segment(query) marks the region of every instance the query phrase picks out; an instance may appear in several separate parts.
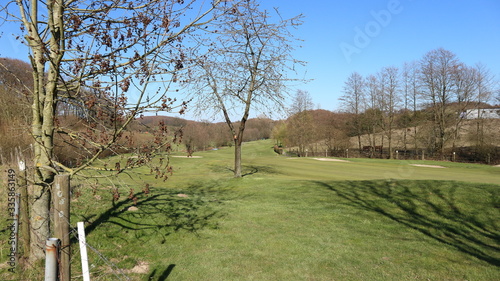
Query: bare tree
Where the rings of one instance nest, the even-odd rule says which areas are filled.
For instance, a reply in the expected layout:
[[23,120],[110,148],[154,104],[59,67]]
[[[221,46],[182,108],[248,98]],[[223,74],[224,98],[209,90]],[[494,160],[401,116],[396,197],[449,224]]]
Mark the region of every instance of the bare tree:
[[217,22],[213,22],[208,28],[207,33],[212,32],[211,38],[208,45],[204,40],[199,42],[207,47],[207,54],[200,59],[195,74],[200,78],[192,92],[200,111],[205,113],[210,112],[221,113],[232,134],[235,149],[234,168],[234,177],[241,177],[241,147],[246,124],[252,108],[259,108],[272,113],[278,108],[283,108],[283,101],[287,90],[286,82],[292,80],[286,76],[299,62],[291,56],[296,41],[290,29],[301,24],[301,15],[287,20],[282,19],[277,9],[273,12],[277,19],[272,18],[270,11],[262,10],[255,0],[248,1],[233,1],[230,6],[221,6],[218,11]]
[[421,59],[421,66],[420,81],[422,85],[423,98],[428,102],[432,111],[433,125],[432,135],[430,136],[432,149],[442,155],[444,154],[445,144],[451,135],[446,129],[450,126],[450,122],[456,117],[452,109],[451,112],[449,106],[453,99],[454,87],[455,87],[453,74],[458,64],[458,60],[455,54],[445,49],[440,48],[429,52]]
[[380,73],[380,77],[379,82],[381,83],[379,99],[379,103],[383,113],[383,123],[382,123],[384,132],[387,137],[388,141],[389,158],[393,159],[392,139],[394,127],[395,117],[396,111],[400,101],[399,90],[399,72],[398,68],[394,67],[384,67]]
[[[413,147],[416,152],[418,145],[417,130],[418,126],[419,102],[419,79],[418,81],[419,66],[417,62],[413,61],[414,62],[404,63],[402,75],[403,84],[404,92],[404,102],[405,112],[409,112],[411,108],[411,113],[405,117],[406,121],[403,122],[405,128],[412,126],[413,128]],[[405,142],[404,143],[406,151],[406,143],[408,128],[404,135]]]
[[299,151],[299,156],[306,156],[306,150],[313,142],[316,138],[316,128],[314,120],[312,116],[309,111],[301,111],[289,117],[287,121],[286,131],[286,135],[287,145],[292,146],[297,146]]
[[455,68],[453,74],[454,85],[455,91],[455,110],[457,113],[454,119],[452,139],[452,148],[456,148],[455,147],[460,135],[460,131],[464,120],[462,113],[469,109],[474,104],[477,99],[476,93],[477,81],[478,76],[476,72],[476,69],[469,67],[462,63],[458,63]]
[[[494,80],[493,76],[484,64],[478,64],[473,68],[475,75],[475,94],[477,103],[476,108],[478,109],[484,104],[491,100],[494,90]],[[476,146],[481,147],[484,143],[484,136],[485,132],[484,127],[484,119],[479,110],[478,111],[478,115],[476,121]]]
[[358,73],[354,71],[348,78],[344,85],[343,91],[344,95],[340,99],[343,105],[347,112],[353,113],[352,128],[357,136],[358,140],[358,145],[360,151],[362,148],[361,140],[362,130],[362,123],[360,119],[360,115],[363,111],[365,106],[365,79]]
[[[33,140],[35,172],[33,182],[35,187],[32,204],[31,223],[33,237],[30,258],[36,260],[43,256],[43,244],[49,233],[50,187],[58,170],[63,170],[71,175],[75,175],[92,165],[106,151],[116,151],[127,126],[134,118],[148,110],[168,111],[172,109],[173,100],[167,96],[178,74],[188,64],[182,41],[184,36],[206,20],[208,15],[221,1],[215,1],[206,7],[199,7],[199,15],[190,10],[194,5],[195,1],[125,0],[95,1],[79,0],[15,0],[2,2],[0,6],[4,20],[17,22],[22,27],[18,38],[28,47],[28,55],[33,71],[33,87],[30,92],[32,102],[32,121],[31,132]],[[89,115],[86,132],[77,132],[57,126],[57,104],[63,101],[81,105],[95,114]],[[75,145],[79,145],[90,154],[78,167],[70,168],[54,160],[55,132]],[[115,165],[117,172],[147,162],[152,153],[132,160],[121,166]],[[168,147],[166,127],[161,124],[154,143],[159,147]],[[128,96],[134,96],[134,104],[128,102]],[[93,94],[83,98],[83,93]],[[154,83],[155,91],[150,89]]]
[[288,111],[289,117],[287,121],[287,129],[286,133],[287,137],[287,144],[298,147],[299,155],[304,156],[308,145],[310,145],[315,138],[316,130],[313,118],[310,113],[314,105],[311,96],[307,91],[301,90],[297,90],[295,95],[292,97],[292,101]]
[[345,118],[347,114],[343,113],[336,113],[324,110],[316,110],[315,113],[316,117],[314,120],[315,126],[317,133],[317,141],[322,141],[328,150],[327,155],[331,156],[335,155],[341,151],[342,153],[349,148],[349,137],[347,136],[345,127],[346,123]]
[[374,148],[376,145],[376,133],[378,129],[382,127],[382,114],[379,101],[380,90],[380,86],[378,78],[374,75],[369,75],[366,80],[366,110],[364,111],[362,121],[364,125],[365,130],[367,134],[369,143],[369,149],[370,157],[374,157]]
[[288,110],[288,112],[290,116],[304,111],[312,110],[314,105],[312,99],[312,98],[308,91],[300,90],[301,89],[297,90],[295,95],[292,97],[292,101],[290,106]]

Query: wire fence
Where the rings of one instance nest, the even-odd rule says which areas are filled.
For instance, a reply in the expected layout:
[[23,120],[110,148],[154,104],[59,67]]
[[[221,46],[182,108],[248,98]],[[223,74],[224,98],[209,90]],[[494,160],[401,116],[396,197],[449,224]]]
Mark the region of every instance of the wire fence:
[[[96,247],[87,242],[84,243],[90,252],[88,259],[90,263],[89,268],[91,280],[115,280],[126,281],[135,280],[128,275],[128,273],[109,258]],[[37,264],[29,264],[28,260],[24,258],[13,272],[9,271],[3,266],[1,268],[0,279],[6,281],[43,280],[44,272],[44,267]],[[83,274],[81,268],[81,253],[78,245],[80,241],[77,228],[71,227],[69,234],[71,238],[71,257],[70,262],[72,270],[72,279],[82,280]]]
[[[77,247],[78,243],[84,242],[85,246],[94,254],[93,256],[98,258],[102,262],[106,265],[106,270],[99,270],[94,266],[90,265],[89,269],[92,276],[93,276],[92,280],[110,280],[109,277],[114,277],[114,280],[132,280],[120,267],[113,262],[95,247],[91,245],[85,241],[81,241],[78,234],[78,229],[71,227],[70,234],[72,237],[72,241],[77,241],[76,243],[72,243],[72,253],[71,264],[79,263],[81,255],[79,246]],[[83,272],[79,271],[80,275],[72,275],[73,278],[82,276]]]
[[[89,269],[91,276],[91,280],[135,280],[136,278],[130,277],[130,270],[125,270],[118,266],[119,260],[115,260],[99,249],[101,245],[92,244],[96,242],[80,241],[78,230],[76,227],[76,222],[72,225],[68,214],[64,214],[59,218],[69,226],[68,237],[53,237],[60,239],[69,238],[70,244],[70,262],[72,275],[72,279],[81,280],[82,276],[81,255],[79,243],[83,242],[89,252],[88,259],[90,264]],[[8,254],[10,250],[12,241],[10,241],[11,231],[10,217],[6,217],[8,211],[4,209],[0,217],[5,223],[0,224],[0,257],[0,280],[11,281],[43,280],[45,275],[45,266],[39,262],[31,263],[28,257],[29,253],[24,253],[22,248],[17,252],[19,259],[14,263],[9,264]],[[0,204],[7,207],[8,197],[6,191],[3,187],[0,193]],[[8,173],[2,174],[1,186],[6,186]],[[5,166],[0,166],[3,170],[7,171],[13,169],[5,169]],[[94,240],[99,241],[99,237],[94,237]],[[61,266],[61,258],[57,261]],[[63,248],[59,251],[68,251]],[[63,214],[60,212],[52,212],[59,214]],[[26,215],[21,212],[20,216]]]
[[[443,154],[424,149],[392,149],[392,159],[401,160],[423,160],[446,161],[465,163],[476,163],[492,165],[500,164],[500,147],[489,147],[482,149],[478,149],[466,147],[465,148],[447,149]],[[283,152],[284,155],[290,157],[327,157],[350,158],[368,158],[387,159],[391,158],[390,151],[386,148],[361,149],[350,149],[322,150],[316,150],[310,149],[301,152],[297,149],[288,149]]]

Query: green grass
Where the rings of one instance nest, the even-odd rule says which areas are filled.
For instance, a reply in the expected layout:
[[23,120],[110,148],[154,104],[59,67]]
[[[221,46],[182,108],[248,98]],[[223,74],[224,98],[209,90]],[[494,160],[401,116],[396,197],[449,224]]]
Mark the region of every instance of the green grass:
[[[125,274],[135,280],[500,280],[500,168],[481,165],[436,162],[358,159],[346,159],[351,162],[327,162],[304,158],[291,159],[275,155],[270,141],[248,142],[243,147],[244,178],[232,179],[232,148],[195,153],[203,158],[171,158],[176,173],[167,182],[159,182],[146,175],[146,169],[140,169],[113,182],[120,186],[121,198],[112,203],[111,185],[102,183],[92,192],[86,183],[75,188],[82,194],[72,202],[72,222],[85,221],[88,233],[88,241],[100,254],[90,251],[93,280],[123,280]],[[140,274],[129,271],[140,264],[149,264],[147,272]],[[444,169],[409,166],[413,163],[446,166]],[[127,198],[131,187],[138,211],[128,211],[134,200]],[[78,276],[79,264],[76,256],[73,265],[74,276]],[[143,192],[144,181],[152,186],[149,194]]]

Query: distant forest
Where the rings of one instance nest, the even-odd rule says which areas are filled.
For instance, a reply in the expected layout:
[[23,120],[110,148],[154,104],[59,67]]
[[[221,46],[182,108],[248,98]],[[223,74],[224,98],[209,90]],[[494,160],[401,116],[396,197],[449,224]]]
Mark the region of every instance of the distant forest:
[[[291,98],[287,118],[280,121],[262,117],[248,120],[243,141],[275,139],[275,151],[293,156],[336,156],[421,159],[423,153],[429,159],[498,163],[500,158],[499,141],[500,119],[485,118],[481,116],[474,118],[464,118],[464,111],[476,109],[500,109],[497,105],[488,102],[495,101],[495,91],[483,66],[467,67],[461,64],[456,65],[449,74],[448,91],[437,91],[444,86],[434,85],[429,81],[440,81],[444,78],[423,76],[422,64],[405,64],[403,68],[385,68],[379,73],[365,77],[353,72],[344,84],[344,94],[341,99],[343,106],[341,111],[314,110],[311,97],[307,92],[300,90]],[[8,162],[16,149],[28,150],[33,139],[28,133],[31,120],[30,86],[32,82],[31,66],[21,60],[2,58],[1,62],[4,67],[0,68],[0,154],[2,163]],[[138,150],[147,150],[144,144],[153,138],[158,126],[167,126],[170,137],[181,139],[181,145],[177,149],[187,153],[233,145],[233,139],[225,123],[197,122],[176,117],[156,116],[142,116],[127,126],[126,139]],[[78,101],[58,100],[56,121],[82,133],[90,126],[88,115],[105,113],[85,109],[88,103],[100,103],[106,109],[106,98],[91,93]],[[58,160],[68,165],[84,161],[88,154],[84,151],[76,151],[68,138],[60,137],[55,144],[55,153]],[[449,55],[446,50],[433,50],[433,56]],[[109,151],[101,157],[119,153],[126,153],[131,151]]]

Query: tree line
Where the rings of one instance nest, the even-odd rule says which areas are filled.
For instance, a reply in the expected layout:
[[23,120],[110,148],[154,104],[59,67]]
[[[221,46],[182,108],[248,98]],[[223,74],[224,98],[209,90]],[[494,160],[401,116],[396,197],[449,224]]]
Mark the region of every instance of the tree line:
[[[410,152],[414,155],[422,151],[428,155],[437,159],[445,159],[451,151],[472,150],[480,161],[498,152],[497,120],[487,119],[478,111],[474,111],[475,116],[467,116],[465,112],[475,109],[499,110],[500,106],[491,105],[500,102],[498,82],[484,64],[469,66],[464,63],[451,51],[440,48],[428,52],[420,60],[404,63],[402,67],[391,66],[382,68],[379,72],[364,76],[356,72],[351,73],[344,83],[343,94],[340,98],[341,108],[337,113],[323,110],[313,110],[313,104],[309,93],[299,89],[291,101],[288,119],[278,124],[273,131],[277,144],[292,147],[300,155],[305,155],[306,149],[310,151],[325,151],[342,156],[345,149],[355,148],[363,155],[373,157],[382,155],[391,159],[395,158],[396,151],[405,153]],[[383,150],[387,155],[381,154]]]
[[[0,153],[4,159],[0,164],[5,164],[16,150],[29,151],[32,138],[26,131],[32,119],[30,112],[31,97],[27,90],[32,82],[32,67],[27,63],[18,59],[0,58],[1,63],[0,72],[0,105],[3,109],[0,114]],[[171,128],[170,132],[177,132],[180,138],[181,150],[188,151],[192,153],[224,146],[232,146],[234,141],[230,131],[224,122],[194,121],[183,119],[179,117],[155,116],[140,116],[128,124],[124,133],[129,144],[113,150],[108,150],[102,154],[101,158],[123,153],[130,153],[143,149],[149,149],[145,145],[154,135],[160,122]],[[55,118],[59,126],[69,128],[74,132],[86,132],[97,115],[104,115],[113,103],[112,99],[103,94],[89,91],[85,94],[81,93],[79,99],[62,99],[57,103]],[[75,167],[78,163],[93,155],[86,153],[84,148],[76,146],[63,135],[55,139],[54,152],[54,158],[59,162],[70,167]],[[242,141],[250,141],[270,138],[276,121],[262,116],[248,119]]]
[[[444,155],[446,147],[456,147],[457,143],[462,136],[461,132],[464,126],[469,123],[463,114],[468,110],[482,108],[493,108],[491,104],[498,93],[498,84],[491,72],[482,63],[471,66],[465,64],[451,51],[440,48],[428,52],[418,61],[404,63],[402,67],[391,66],[382,68],[379,72],[364,77],[355,71],[345,81],[343,95],[340,99],[345,111],[355,115],[350,123],[351,129],[356,134],[358,149],[362,149],[361,135],[368,135],[368,146],[382,145],[388,149],[390,158],[394,157],[394,145],[393,138],[395,129],[406,128],[404,134],[403,149],[410,147],[414,149],[425,148],[430,154]],[[484,118],[477,116],[475,130],[468,135],[477,137],[470,142],[479,147],[495,145],[487,135],[488,131],[484,129]],[[383,138],[378,144],[374,137],[378,131],[382,133]]]

